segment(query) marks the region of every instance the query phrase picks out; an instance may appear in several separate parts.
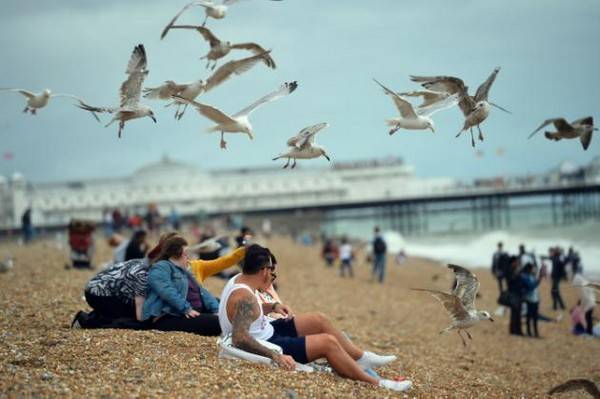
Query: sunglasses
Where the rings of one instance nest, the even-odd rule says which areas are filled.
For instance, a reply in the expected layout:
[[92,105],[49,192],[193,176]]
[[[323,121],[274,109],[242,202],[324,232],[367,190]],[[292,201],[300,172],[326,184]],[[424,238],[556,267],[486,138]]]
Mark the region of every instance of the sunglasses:
[[277,274],[273,271],[275,268],[275,266],[266,266],[262,268],[269,269],[270,271],[270,272],[272,280],[273,281],[277,278]]

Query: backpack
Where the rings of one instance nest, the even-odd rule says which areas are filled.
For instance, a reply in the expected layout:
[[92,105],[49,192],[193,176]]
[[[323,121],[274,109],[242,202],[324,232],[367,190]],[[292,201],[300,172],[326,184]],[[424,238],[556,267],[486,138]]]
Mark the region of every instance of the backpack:
[[381,237],[377,237],[374,241],[373,248],[374,253],[376,254],[380,254],[385,253],[387,248],[385,243],[383,239]]

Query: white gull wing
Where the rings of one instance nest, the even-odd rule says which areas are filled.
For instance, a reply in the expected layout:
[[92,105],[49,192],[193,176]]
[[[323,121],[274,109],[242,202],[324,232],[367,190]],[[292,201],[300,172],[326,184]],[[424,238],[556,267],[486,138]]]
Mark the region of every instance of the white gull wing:
[[411,103],[401,97],[396,93],[391,90],[375,79],[373,79],[376,83],[382,87],[385,93],[391,97],[398,110],[403,118],[416,119],[417,116]]
[[475,102],[483,101],[487,101],[490,88],[494,82],[499,71],[501,67],[496,67],[489,77],[479,86],[474,97]]
[[145,98],[156,99],[169,100],[173,95],[180,94],[184,90],[191,84],[178,84],[171,80],[166,81],[160,86],[152,88],[144,88],[143,90]]
[[248,71],[259,62],[263,60],[266,55],[268,58],[268,50],[267,52],[238,60],[230,61],[218,68],[208,79],[205,84],[204,91],[207,92],[229,79],[233,74],[240,75]]
[[480,284],[476,276],[468,270],[460,266],[449,264],[448,266],[455,274],[457,281],[453,293],[456,297],[460,299],[466,310],[475,310],[474,304],[476,296],[480,286]]
[[317,133],[323,129],[329,126],[328,123],[320,123],[315,125],[307,127],[301,130],[298,134],[291,138],[287,141],[287,145],[291,147],[295,147],[299,149],[303,148],[307,143],[311,145],[314,141],[314,138]]
[[563,118],[551,118],[546,120],[536,129],[528,136],[528,140],[529,139],[546,126],[550,124],[554,124],[558,131],[569,131],[573,130],[573,127]]
[[35,97],[35,94],[29,91],[24,89],[12,88],[0,88],[0,91],[6,91],[17,92],[21,94],[29,99]]
[[440,99],[439,101],[431,103],[430,105],[424,106],[422,105],[417,108],[417,114],[421,116],[430,116],[440,111],[451,108],[459,103],[459,97],[458,92]]
[[453,320],[458,321],[467,319],[469,317],[469,313],[460,300],[457,296],[439,291],[435,290],[421,289],[411,289],[413,290],[426,292],[433,296],[440,301]]
[[140,44],[134,48],[128,64],[126,72],[129,76],[122,84],[120,88],[120,96],[121,100],[120,105],[123,108],[136,108],[140,99],[143,83],[148,73],[147,66],[147,59],[144,45]]
[[[231,49],[243,49],[248,50],[255,54],[263,54],[267,52],[264,48],[257,44],[252,42],[247,42],[243,43],[238,43],[231,45]],[[276,66],[274,61],[270,55],[264,56],[264,61],[267,66],[275,70]]]
[[168,31],[172,28],[174,24],[181,14],[183,14],[185,11],[194,6],[199,6],[206,7],[210,5],[205,1],[192,1],[183,7],[172,19],[163,30],[161,33],[161,41],[167,35]]
[[413,82],[421,83],[424,88],[434,91],[447,92],[451,94],[459,93],[459,106],[464,115],[466,116],[472,111],[475,106],[475,102],[473,98],[468,95],[468,88],[464,83],[462,79],[450,76],[417,76],[411,75],[410,78]]
[[397,93],[397,94],[404,97],[423,97],[423,102],[417,108],[425,108],[437,102],[445,99],[451,95],[447,92],[442,92],[427,90],[418,90],[416,91]]
[[256,101],[256,102],[245,108],[233,115],[233,118],[246,117],[250,115],[254,111],[264,104],[277,100],[292,93],[298,87],[298,83],[296,81],[284,83],[278,90],[272,92]]
[[203,38],[209,43],[210,47],[218,46],[222,42],[207,28],[202,26],[196,25],[174,25],[169,28],[172,29],[184,29],[195,30],[202,35]]
[[220,125],[227,124],[232,124],[237,123],[237,121],[217,108],[206,104],[204,104],[175,95],[173,97],[182,102],[194,106],[199,113],[207,118]]

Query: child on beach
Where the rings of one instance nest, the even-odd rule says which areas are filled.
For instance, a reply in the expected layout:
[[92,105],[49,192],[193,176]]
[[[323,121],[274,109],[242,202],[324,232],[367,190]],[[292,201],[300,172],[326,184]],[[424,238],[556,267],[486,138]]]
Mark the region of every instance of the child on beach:
[[342,244],[339,251],[340,255],[340,276],[345,277],[347,270],[349,277],[353,278],[353,268],[352,270],[353,264],[354,254],[352,246],[348,241],[347,237],[343,237],[341,242]]

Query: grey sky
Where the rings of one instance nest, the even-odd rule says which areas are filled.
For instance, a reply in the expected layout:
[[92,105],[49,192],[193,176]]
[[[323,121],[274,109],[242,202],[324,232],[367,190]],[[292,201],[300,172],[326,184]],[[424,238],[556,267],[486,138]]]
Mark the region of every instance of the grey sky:
[[[19,171],[35,181],[126,175],[145,163],[159,159],[164,153],[206,169],[274,165],[270,159],[285,148],[285,141],[303,127],[325,121],[332,125],[317,138],[336,161],[398,155],[415,166],[417,175],[469,177],[539,172],[570,159],[582,165],[600,153],[600,136],[595,137],[586,153],[578,141],[550,143],[541,136],[526,141],[527,134],[547,117],[564,116],[570,120],[590,115],[600,119],[600,103],[597,93],[600,83],[600,2],[592,0],[556,1],[403,1],[243,0],[231,7],[225,20],[209,20],[207,25],[221,38],[234,41],[255,41],[270,49],[278,67],[274,72],[261,65],[198,99],[229,112],[237,111],[286,81],[297,80],[300,88],[290,96],[262,108],[251,116],[257,138],[252,142],[244,135],[229,135],[227,151],[218,149],[218,136],[202,133],[212,123],[191,110],[177,123],[161,102],[144,101],[155,109],[158,121],[156,125],[148,118],[127,123],[122,140],[117,139],[117,125],[106,128],[65,99],[56,99],[36,116],[23,115],[24,99],[16,93],[0,93],[0,155],[9,150],[16,155],[12,161],[0,159],[0,175]],[[163,26],[188,1],[39,1],[3,0],[0,9],[0,87],[15,87],[77,94],[93,105],[117,105],[117,94],[133,46],[143,42],[148,54],[150,73],[145,85],[155,86],[167,79],[186,81],[209,76],[200,58],[208,47],[195,32],[172,31],[163,42],[158,39]],[[374,77],[398,91],[418,88],[408,80],[408,74],[449,74],[463,78],[473,92],[497,65],[503,67],[491,91],[491,100],[515,112],[510,115],[494,110],[482,127],[487,139],[476,148],[485,154],[478,158],[467,136],[454,139],[463,122],[458,108],[435,114],[436,134],[401,130],[390,138],[383,120],[396,114],[394,105],[370,79]],[[181,22],[199,24],[204,16],[200,8],[183,15]],[[324,158],[311,162],[312,166],[327,166]],[[502,157],[495,154],[500,147],[507,150]]]

